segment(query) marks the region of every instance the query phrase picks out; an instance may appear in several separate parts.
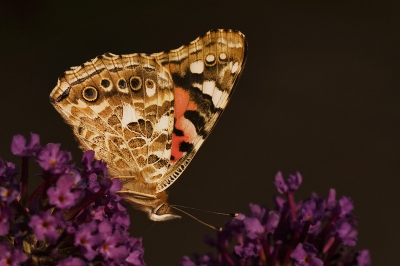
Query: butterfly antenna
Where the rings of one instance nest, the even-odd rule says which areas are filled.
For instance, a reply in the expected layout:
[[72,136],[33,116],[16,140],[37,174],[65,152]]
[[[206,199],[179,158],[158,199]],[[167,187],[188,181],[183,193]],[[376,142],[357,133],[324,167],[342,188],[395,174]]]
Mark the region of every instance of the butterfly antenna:
[[202,211],[210,213],[228,216],[235,217],[239,215],[236,213],[231,213],[229,214],[225,213],[221,213],[203,210],[195,208],[178,205],[168,205],[171,207],[183,213],[192,218],[200,223],[217,231],[222,231],[222,228],[220,227],[214,226],[209,224],[202,221],[196,217],[181,209],[179,208],[185,208],[195,210]]
[[168,206],[183,208],[199,211],[215,214],[220,215],[228,216],[232,217],[236,217],[239,215],[236,213],[225,213],[217,212],[206,210],[190,207],[179,205],[170,205]]
[[141,238],[142,237],[150,231],[150,229],[157,223],[154,222],[149,228],[145,230],[146,231],[142,234]]

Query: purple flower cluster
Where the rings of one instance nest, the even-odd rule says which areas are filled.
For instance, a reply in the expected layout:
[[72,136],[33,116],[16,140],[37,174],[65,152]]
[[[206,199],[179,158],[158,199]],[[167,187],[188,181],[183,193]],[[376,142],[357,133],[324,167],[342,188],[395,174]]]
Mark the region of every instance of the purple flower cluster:
[[[50,143],[43,147],[40,144],[39,136],[31,133],[31,138],[29,144],[21,134],[13,137],[11,148],[13,154],[21,157],[22,164],[19,182],[14,179],[20,173],[14,164],[0,159],[0,265],[18,265],[22,264],[37,265],[132,265],[136,266],[145,265],[143,258],[143,249],[141,239],[130,237],[127,231],[130,224],[130,220],[125,207],[120,202],[121,198],[115,193],[123,187],[118,179],[110,180],[107,176],[107,168],[104,162],[95,160],[93,151],[86,152],[83,156],[81,169],[70,163],[72,159],[70,152],[60,150],[60,144]],[[42,182],[32,194],[28,195],[28,171],[29,161],[34,157],[43,170]]]
[[372,264],[368,249],[359,251],[354,248],[357,240],[357,220],[352,212],[354,206],[350,198],[344,196],[337,201],[335,189],[331,189],[327,199],[317,196],[314,192],[309,199],[295,202],[294,193],[302,183],[302,176],[298,173],[290,175],[285,181],[279,171],[275,178],[274,184],[279,193],[285,195],[285,199],[276,195],[275,200],[276,206],[274,211],[255,204],[250,204],[250,216],[241,214],[225,224],[224,229],[217,233],[217,239],[207,237],[204,242],[217,249],[217,258],[212,254],[201,255],[195,254],[191,257],[185,255],[179,265],[184,266],[215,266],[224,265],[239,266],[274,265],[286,266],[290,265],[305,266],[339,265],[346,266],[368,266]]

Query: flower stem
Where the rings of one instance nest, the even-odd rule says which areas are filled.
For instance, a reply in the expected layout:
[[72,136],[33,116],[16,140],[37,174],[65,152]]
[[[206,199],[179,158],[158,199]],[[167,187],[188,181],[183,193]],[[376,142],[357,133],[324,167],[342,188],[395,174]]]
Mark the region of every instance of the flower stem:
[[[57,176],[53,175],[46,171],[44,171],[43,176],[45,180],[39,187],[37,187],[35,191],[29,196],[28,201],[28,206],[44,191],[46,191],[49,186],[57,179]],[[44,194],[43,196],[45,196]]]
[[20,203],[22,206],[26,206],[27,201],[28,197],[28,186],[29,168],[29,157],[22,157],[21,178],[20,182],[21,186],[21,198]]

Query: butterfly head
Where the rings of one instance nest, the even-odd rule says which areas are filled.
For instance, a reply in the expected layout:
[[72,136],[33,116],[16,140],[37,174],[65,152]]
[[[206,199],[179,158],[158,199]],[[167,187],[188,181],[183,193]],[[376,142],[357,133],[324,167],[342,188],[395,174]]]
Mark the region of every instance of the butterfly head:
[[155,208],[148,212],[149,216],[149,219],[155,221],[165,221],[174,219],[179,218],[181,218],[181,216],[177,215],[172,213],[171,208],[168,204],[169,203],[163,202],[165,203],[162,203]]
[[164,191],[160,192],[155,195],[153,194],[142,193],[137,191],[139,189],[133,190],[129,189],[131,185],[135,185],[135,182],[131,182],[125,185],[125,189],[117,192],[128,202],[131,203],[134,208],[138,209],[147,213],[150,220],[157,221],[165,221],[174,219],[181,218],[181,216],[174,214],[171,207],[167,202],[168,194]]

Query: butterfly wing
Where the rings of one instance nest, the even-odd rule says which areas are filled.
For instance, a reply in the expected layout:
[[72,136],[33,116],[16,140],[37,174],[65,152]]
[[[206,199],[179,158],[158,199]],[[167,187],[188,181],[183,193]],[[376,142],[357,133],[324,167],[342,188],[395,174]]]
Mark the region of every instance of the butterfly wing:
[[167,172],[171,151],[171,142],[173,126],[173,89],[170,74],[153,57],[136,54],[118,56],[111,54],[104,54],[78,67],[73,67],[60,78],[57,85],[50,94],[50,101],[64,119],[72,128],[81,148],[85,151],[94,149],[96,158],[106,161],[111,175],[115,177],[120,177],[123,183],[149,184],[147,188],[142,188],[140,192],[154,195],[156,183]]
[[233,91],[234,86],[244,66],[246,55],[246,43],[244,35],[238,31],[226,30],[212,30],[188,45],[166,53],[152,54],[170,73],[173,81],[174,99],[174,130],[172,136],[172,145],[170,165],[166,173],[157,183],[157,192],[163,191],[167,188],[179,177],[190,162],[214,126],[227,104]]
[[140,54],[116,55],[107,53],[68,71],[59,79],[57,85],[50,94],[50,101],[64,119],[72,128],[81,148],[85,151],[94,149],[96,158],[106,161],[111,175],[120,178],[124,185],[123,190],[131,194],[154,198],[156,193],[162,192],[176,180],[187,166],[212,129],[225,107],[232,93],[235,83],[240,75],[245,62],[246,43],[243,33],[229,30],[214,30],[187,45],[169,52],[149,55]]

